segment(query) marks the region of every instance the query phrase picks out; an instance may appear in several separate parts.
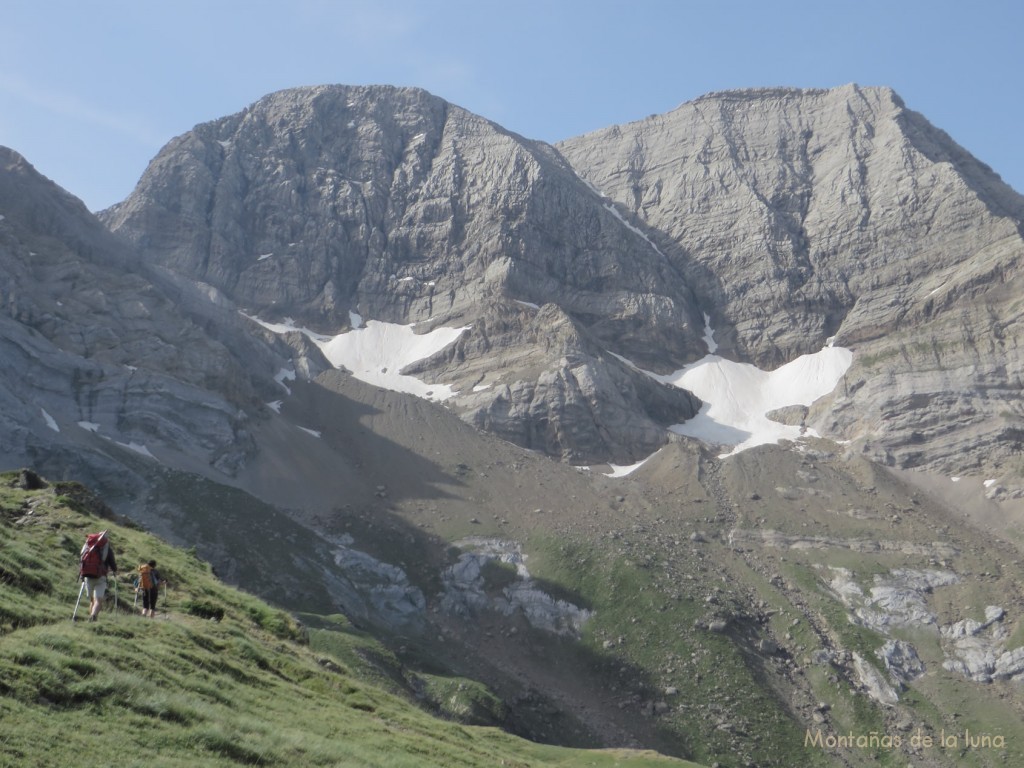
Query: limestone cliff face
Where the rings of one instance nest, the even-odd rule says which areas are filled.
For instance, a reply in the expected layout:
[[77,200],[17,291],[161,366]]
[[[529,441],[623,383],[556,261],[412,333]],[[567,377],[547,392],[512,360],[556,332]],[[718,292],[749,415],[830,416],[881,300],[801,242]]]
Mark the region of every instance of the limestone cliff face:
[[[130,198],[102,218],[153,262],[216,287],[246,309],[268,318],[291,317],[324,332],[347,328],[351,310],[366,318],[400,323],[473,325],[454,354],[438,357],[419,370],[468,394],[451,402],[469,420],[526,445],[577,459],[635,461],[666,442],[665,426],[691,416],[697,406],[692,397],[649,382],[605,352],[609,349],[655,366],[699,355],[701,322],[684,279],[643,235],[622,224],[621,214],[585,185],[550,146],[526,140],[418,89],[326,86],[273,93],[240,114],[200,126],[169,144],[155,159]],[[548,304],[567,333],[538,325],[537,308]]]
[[949,471],[1010,469],[1020,449],[1022,420],[1020,347],[1024,332],[1019,317],[1024,199],[887,89],[849,86],[827,91],[767,90],[711,94],[668,113],[567,141],[558,147],[578,173],[649,228],[655,241],[693,288],[727,355],[772,367],[819,348],[831,337],[855,350],[855,363],[835,397],[815,409],[821,427],[860,442],[871,457],[890,463]]
[[0,148],[0,360],[0,462],[31,463],[55,477],[70,476],[129,493],[134,485],[131,464],[158,466],[160,456],[232,475],[255,447],[250,436],[250,421],[272,392],[275,361],[288,359],[253,337],[232,312],[221,310],[193,288],[139,266],[134,256],[89,213],[81,202],[40,176],[19,154]]
[[198,126],[160,152],[129,199],[102,216],[145,257],[187,280],[211,285],[235,303],[270,320],[288,316],[327,333],[347,328],[350,310],[369,318],[403,323],[472,325],[455,346],[416,366],[416,374],[459,390],[450,403],[466,420],[529,447],[581,461],[638,459],[663,443],[665,425],[685,419],[698,403],[625,367],[611,352],[664,373],[702,356],[702,315],[707,312],[723,354],[771,369],[834,340],[855,350],[855,362],[837,391],[810,411],[807,423],[886,463],[948,471],[1012,471],[1024,427],[1018,310],[1024,200],[888,89],[851,86],[825,91],[774,89],[711,94],[661,116],[579,137],[554,147],[529,141],[418,89],[328,86],[273,93],[237,115]]

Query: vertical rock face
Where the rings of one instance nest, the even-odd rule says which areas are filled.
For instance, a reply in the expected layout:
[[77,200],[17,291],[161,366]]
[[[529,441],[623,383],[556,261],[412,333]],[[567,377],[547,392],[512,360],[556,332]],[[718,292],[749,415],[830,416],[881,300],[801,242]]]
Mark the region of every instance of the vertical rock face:
[[[349,308],[371,318],[403,323],[478,314],[485,301],[515,299],[539,305],[553,300],[572,315],[593,315],[617,296],[621,314],[643,318],[651,305],[673,314],[683,328],[690,312],[685,284],[643,239],[628,231],[549,146],[531,142],[417,89],[333,87],[288,90],[268,96],[242,113],[200,126],[169,144],[152,163],[129,200],[102,215],[110,227],[141,247],[146,257],[210,283],[257,312],[286,313],[334,331],[348,322]],[[685,332],[673,345],[677,356],[689,351]]]
[[1021,326],[1015,298],[1020,295],[1024,199],[888,90],[850,86],[827,91],[769,90],[713,94],[638,123],[614,127],[565,142],[558,147],[580,174],[658,234],[657,242],[694,289],[727,354],[771,368],[822,346],[830,336],[855,350],[855,363],[834,398],[815,409],[826,431],[862,441],[871,457],[890,463],[950,471],[966,467],[1010,471],[1021,441]]
[[713,94],[642,122],[603,130],[558,145],[579,173],[667,239],[665,250],[692,281],[722,338],[738,356],[772,367],[821,346],[839,331],[842,342],[855,343],[893,330],[908,309],[879,302],[882,294],[894,299],[894,291],[973,260],[981,249],[1009,238],[1019,243],[1024,200],[886,89],[848,86],[830,91],[769,90]]
[[[678,364],[699,354],[701,326],[685,281],[644,236],[623,225],[619,213],[583,183],[552,147],[519,137],[418,89],[328,87],[289,90],[268,96],[240,114],[200,126],[169,144],[155,159],[131,197],[102,217],[152,261],[214,286],[251,311],[266,317],[288,316],[325,332],[347,328],[351,310],[368,319],[404,323],[473,325],[453,354],[433,358],[421,371],[473,394],[451,401],[468,419],[529,447],[581,459],[637,459],[666,442],[665,426],[691,416],[697,406],[693,398],[649,381],[605,352],[610,349],[655,366]],[[555,305],[538,317],[539,306]]]

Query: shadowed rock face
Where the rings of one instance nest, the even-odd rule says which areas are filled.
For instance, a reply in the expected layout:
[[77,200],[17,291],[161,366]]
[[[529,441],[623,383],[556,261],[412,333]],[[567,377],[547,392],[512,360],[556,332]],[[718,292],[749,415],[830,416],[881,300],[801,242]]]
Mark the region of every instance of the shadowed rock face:
[[232,475],[255,448],[250,436],[250,419],[270,391],[275,360],[286,360],[247,332],[232,313],[218,307],[194,287],[143,265],[73,197],[42,177],[18,154],[2,148],[0,158],[0,308],[0,435],[0,461],[22,463],[27,460],[55,477],[72,477],[105,487],[112,481],[127,493],[136,480],[123,462],[128,455],[156,467],[150,450]]

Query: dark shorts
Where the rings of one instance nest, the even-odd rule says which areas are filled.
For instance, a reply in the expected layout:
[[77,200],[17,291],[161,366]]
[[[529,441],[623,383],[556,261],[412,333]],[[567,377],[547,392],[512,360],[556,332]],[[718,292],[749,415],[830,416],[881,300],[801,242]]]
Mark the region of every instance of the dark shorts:
[[142,589],[143,607],[145,610],[155,609],[157,602],[159,588],[155,587],[148,589]]

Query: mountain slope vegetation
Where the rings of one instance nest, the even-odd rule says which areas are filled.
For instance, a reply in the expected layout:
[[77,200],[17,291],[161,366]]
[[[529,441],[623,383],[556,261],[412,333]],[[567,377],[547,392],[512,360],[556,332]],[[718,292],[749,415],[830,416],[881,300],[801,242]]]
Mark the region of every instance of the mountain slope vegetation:
[[[17,487],[18,472],[0,475],[0,722],[0,766],[64,766],[80,764],[86,754],[97,764],[172,766],[279,765],[370,766],[621,766],[694,765],[651,753],[577,750],[533,744],[495,729],[470,726],[435,718],[412,703],[388,674],[387,652],[340,617],[320,617],[313,628],[251,596],[219,582],[204,562],[135,528],[89,513],[104,510],[83,487],[67,482],[28,492]],[[77,593],[77,553],[86,531],[108,529],[120,564],[116,602],[109,600],[97,623],[71,622]],[[158,618],[146,619],[133,610],[129,578],[135,563],[155,557],[168,584]],[[437,677],[429,684],[440,691],[446,685]],[[467,687],[452,680],[451,691]]]

